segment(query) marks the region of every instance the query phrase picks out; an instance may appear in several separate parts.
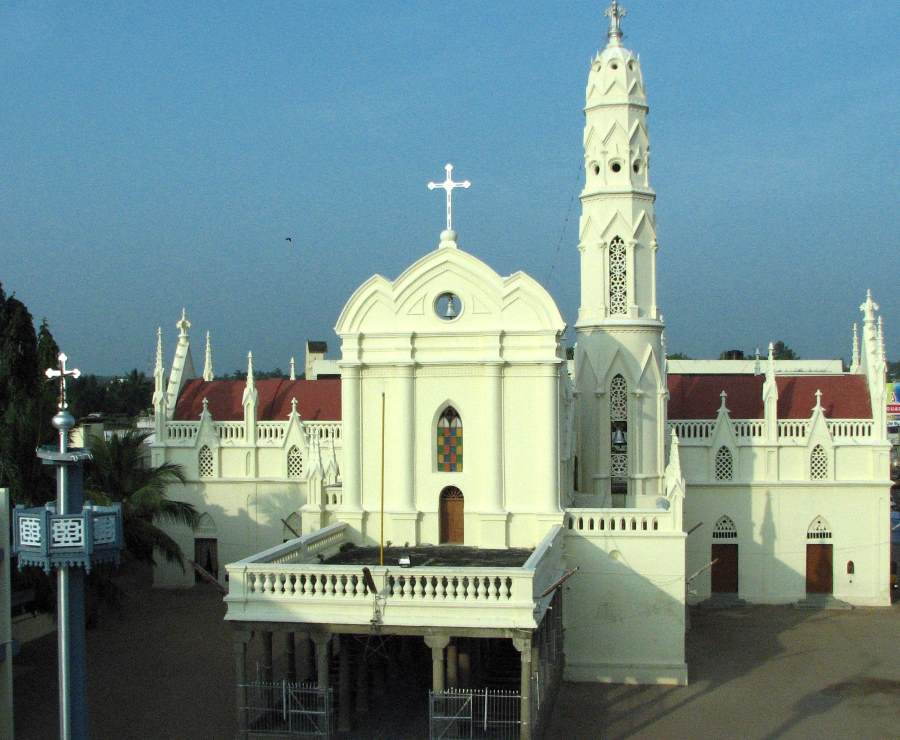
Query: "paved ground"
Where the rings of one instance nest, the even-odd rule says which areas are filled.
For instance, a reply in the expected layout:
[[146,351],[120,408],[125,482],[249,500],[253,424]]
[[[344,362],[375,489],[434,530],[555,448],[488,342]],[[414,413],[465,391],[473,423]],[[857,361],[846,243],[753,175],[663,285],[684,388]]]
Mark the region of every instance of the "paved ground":
[[695,610],[688,644],[689,686],[684,688],[566,684],[562,689],[549,733],[549,737],[602,738],[895,738],[900,736],[900,605],[891,608],[828,612],[784,607],[755,607],[717,611]]
[[[684,688],[566,684],[561,691],[548,738],[653,738],[896,737],[900,734],[900,605],[890,609],[823,612],[782,607],[757,607],[712,612],[696,611],[687,646],[691,685]],[[234,729],[232,647],[220,595],[205,586],[188,591],[153,591],[143,579],[132,578],[126,586],[132,593],[119,617],[107,615],[88,637],[92,734],[93,739],[168,738],[183,740],[232,737]],[[56,635],[26,645],[14,665],[16,726],[18,740],[56,737]],[[251,651],[251,673],[258,655]]]

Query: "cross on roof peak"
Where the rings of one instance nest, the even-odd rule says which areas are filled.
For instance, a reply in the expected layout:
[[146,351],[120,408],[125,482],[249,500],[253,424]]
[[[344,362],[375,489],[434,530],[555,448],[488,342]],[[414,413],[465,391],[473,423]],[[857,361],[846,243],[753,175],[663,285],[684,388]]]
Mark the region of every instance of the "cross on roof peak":
[[446,194],[446,231],[452,231],[452,191],[457,188],[461,188],[468,189],[471,184],[468,180],[457,182],[452,181],[453,164],[447,163],[445,167],[446,176],[444,181],[440,183],[434,182],[429,182],[427,186],[429,190],[439,189],[444,189]]
[[610,19],[610,28],[608,32],[608,37],[610,41],[618,41],[622,39],[621,23],[621,19],[627,15],[626,9],[618,4],[618,0],[612,0],[611,5],[605,10],[604,15]]

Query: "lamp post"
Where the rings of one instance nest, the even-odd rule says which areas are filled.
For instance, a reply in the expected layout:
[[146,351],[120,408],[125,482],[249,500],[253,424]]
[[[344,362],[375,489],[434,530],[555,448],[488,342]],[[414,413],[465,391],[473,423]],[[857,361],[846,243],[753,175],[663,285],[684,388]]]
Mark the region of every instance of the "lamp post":
[[16,507],[13,513],[13,553],[17,555],[19,569],[27,565],[41,566],[48,574],[53,567],[57,569],[59,668],[59,726],[61,740],[81,740],[89,737],[89,730],[86,687],[85,600],[85,577],[94,562],[111,561],[118,563],[123,541],[121,503],[106,507],[84,506],[83,479],[83,462],[91,458],[88,450],[68,447],[68,434],[76,422],[67,409],[66,377],[79,377],[80,371],[66,368],[67,356],[60,352],[58,368],[45,371],[48,378],[59,378],[60,386],[58,412],[53,418],[53,425],[59,432],[59,443],[38,448],[37,454],[44,464],[56,467],[57,501],[38,508]]

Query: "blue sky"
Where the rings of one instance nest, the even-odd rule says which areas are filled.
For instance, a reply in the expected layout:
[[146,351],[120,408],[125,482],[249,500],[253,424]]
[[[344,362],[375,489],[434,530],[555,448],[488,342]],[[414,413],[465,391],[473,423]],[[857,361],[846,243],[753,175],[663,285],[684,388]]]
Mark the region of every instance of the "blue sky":
[[[455,221],[462,245],[504,274],[522,268],[547,286],[572,324],[578,305],[577,192],[581,187],[583,100],[589,57],[606,43],[602,0],[491,2],[295,2],[4,3],[0,8],[0,168],[0,277],[51,329],[77,365],[90,373],[152,368],[155,326],[163,324],[169,357],[180,308],[187,305],[196,342],[207,328],[213,333],[217,372],[242,367],[251,348],[259,368],[285,367],[307,338],[326,339],[336,355],[333,325],[349,293],[374,271],[391,277],[436,245],[443,219],[443,196],[424,187],[450,160],[473,187],[456,198]],[[865,289],[871,287],[885,315],[889,357],[897,358],[900,330],[898,290],[898,101],[900,3],[883,1],[628,2],[624,43],[640,53],[650,102],[651,180],[658,194],[660,303],[666,316],[669,349],[701,357],[782,339],[806,357],[845,355]]]

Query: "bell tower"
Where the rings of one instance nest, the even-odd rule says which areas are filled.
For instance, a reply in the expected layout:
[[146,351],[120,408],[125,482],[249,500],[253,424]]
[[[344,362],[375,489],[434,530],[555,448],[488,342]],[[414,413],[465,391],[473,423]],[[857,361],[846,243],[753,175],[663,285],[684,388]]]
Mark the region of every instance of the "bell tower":
[[662,492],[666,390],[662,335],[664,327],[656,297],[656,256],[658,248],[654,207],[655,195],[649,180],[649,139],[646,120],[648,109],[639,57],[622,45],[622,21],[626,10],[614,0],[605,13],[610,23],[607,46],[591,59],[586,92],[584,144],[585,185],[580,197],[582,206],[579,230],[581,297],[577,322],[576,383],[579,395],[579,494],[590,496],[593,506],[651,506]]

